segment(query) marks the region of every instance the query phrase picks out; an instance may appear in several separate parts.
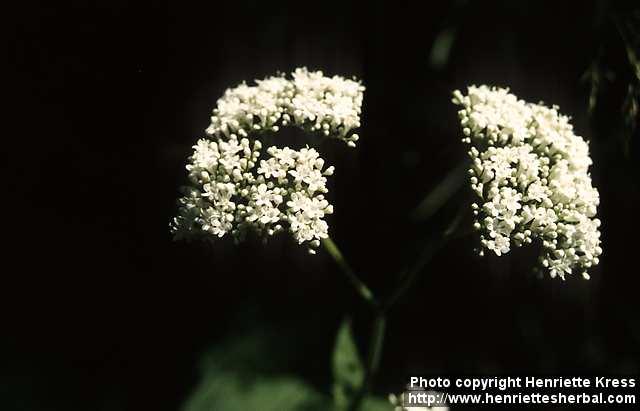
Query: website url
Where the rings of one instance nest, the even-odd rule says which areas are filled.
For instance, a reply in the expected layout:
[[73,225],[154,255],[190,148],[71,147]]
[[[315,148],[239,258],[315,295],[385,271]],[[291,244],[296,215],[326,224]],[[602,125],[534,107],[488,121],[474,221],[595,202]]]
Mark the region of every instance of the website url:
[[426,392],[408,392],[404,399],[405,403],[405,407],[425,406],[429,407],[459,404],[476,405],[524,405],[547,404],[557,405],[578,404],[621,405],[635,405],[637,399],[635,394],[608,394],[600,393],[590,394],[586,393],[568,394],[561,393],[553,394],[532,393],[496,394],[491,393],[475,394],[457,394]]

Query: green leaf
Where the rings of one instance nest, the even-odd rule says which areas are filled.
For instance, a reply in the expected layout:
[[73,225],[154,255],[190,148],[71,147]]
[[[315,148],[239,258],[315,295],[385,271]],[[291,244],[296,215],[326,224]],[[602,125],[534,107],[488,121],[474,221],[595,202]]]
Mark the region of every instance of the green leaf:
[[[307,361],[306,352],[296,350],[296,340],[285,330],[268,327],[254,327],[248,332],[239,332],[225,341],[220,342],[203,354],[200,363],[200,380],[182,406],[180,411],[245,411],[249,410],[272,411],[339,411],[345,408],[361,385],[364,378],[364,374],[353,338],[349,322],[345,321],[341,326],[336,339],[336,348],[333,358],[333,371],[335,376],[335,390],[342,399],[339,407],[337,402],[322,389],[313,386],[295,374],[295,367],[291,365],[300,361]],[[384,398],[368,396],[363,399],[359,411],[388,411],[391,407]]]
[[284,333],[265,328],[257,328],[248,333],[242,333],[224,342],[218,344],[202,356],[200,368],[201,380],[182,407],[182,411],[245,411],[250,410],[273,411],[332,411],[332,399],[293,374],[289,364],[296,362],[299,355],[289,345],[293,338],[284,338]]
[[328,398],[319,393],[295,377],[285,376],[267,376],[247,379],[237,373],[229,372],[223,372],[210,376],[201,382],[198,388],[183,407],[183,411],[245,411],[250,410],[273,411],[295,411],[299,410],[312,411],[326,411],[331,409],[331,403]]
[[354,341],[349,319],[345,319],[341,325],[338,331],[332,359],[334,383],[333,391],[334,399],[337,409],[346,409],[364,382],[365,373],[364,368]]

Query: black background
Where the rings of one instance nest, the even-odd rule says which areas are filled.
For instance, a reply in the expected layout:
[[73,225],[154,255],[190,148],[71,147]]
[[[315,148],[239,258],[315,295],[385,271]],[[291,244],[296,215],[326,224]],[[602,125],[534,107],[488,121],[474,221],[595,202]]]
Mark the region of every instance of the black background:
[[[623,153],[620,109],[626,61],[622,44],[609,16],[627,13],[631,5],[618,2],[486,2],[257,2],[183,2],[143,4],[113,1],[90,4],[81,1],[35,5],[7,19],[10,43],[5,151],[9,173],[5,173],[2,303],[2,334],[0,338],[0,410],[106,410],[177,409],[197,384],[199,355],[238,328],[258,323],[297,334],[289,346],[306,354],[306,362],[295,371],[320,390],[327,390],[330,374],[328,364],[334,333],[345,313],[353,313],[363,349],[370,318],[326,253],[311,257],[284,236],[264,246],[251,243],[236,247],[222,240],[217,247],[172,242],[168,229],[191,146],[202,134],[217,99],[228,86],[303,66],[362,79],[366,87],[361,142],[355,151],[333,142],[320,147],[337,170],[329,192],[336,211],[330,220],[330,232],[361,276],[383,296],[396,282],[398,269],[413,258],[425,237],[456,208],[438,213],[435,223],[412,224],[405,216],[464,155],[450,91],[471,84],[509,85],[520,98],[557,104],[571,117],[577,133],[591,140],[593,184],[600,189],[604,254],[589,283],[576,278],[537,281],[530,273],[536,251],[518,250],[503,259],[474,257],[471,237],[452,242],[442,251],[392,314],[380,378],[374,389],[379,394],[397,390],[407,373],[540,373],[569,375],[577,373],[638,374],[640,351],[637,245],[639,199],[637,134],[627,155]],[[602,98],[594,119],[587,114],[588,86],[579,80],[600,49],[618,75]],[[442,68],[429,63],[436,36],[448,29],[456,30],[450,57]]]

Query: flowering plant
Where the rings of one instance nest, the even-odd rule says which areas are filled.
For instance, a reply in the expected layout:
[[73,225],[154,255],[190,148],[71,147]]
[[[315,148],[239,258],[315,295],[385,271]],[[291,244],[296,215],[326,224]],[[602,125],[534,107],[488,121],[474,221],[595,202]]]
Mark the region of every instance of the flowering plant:
[[[347,322],[339,330],[334,357],[335,400],[342,408],[357,409],[365,396],[379,363],[384,337],[387,313],[410,286],[440,246],[456,235],[461,219],[459,214],[404,274],[403,278],[387,299],[382,300],[359,278],[330,237],[325,216],[334,213],[327,197],[327,177],[334,174],[334,166],[327,166],[317,149],[307,146],[298,150],[275,144],[263,149],[262,139],[273,133],[276,143],[280,128],[291,126],[321,137],[341,140],[351,147],[356,147],[364,88],[360,82],[299,68],[289,78],[282,74],[230,89],[218,101],[205,137],[197,141],[187,167],[189,182],[183,189],[178,211],[170,226],[175,239],[201,238],[210,241],[230,235],[237,243],[253,232],[264,239],[281,232],[288,232],[297,243],[305,245],[313,255],[321,243],[375,315],[367,364],[361,364]],[[589,167],[592,163],[587,143],[574,133],[568,117],[561,115],[558,108],[524,102],[506,89],[470,86],[465,94],[459,91],[453,92],[453,103],[461,107],[458,112],[463,135],[462,141],[470,145],[471,168],[467,168],[470,185],[477,200],[471,204],[475,227],[480,237],[480,256],[487,250],[501,256],[516,247],[537,242],[541,244],[540,264],[551,276],[563,278],[577,269],[588,280],[587,269],[597,264],[601,253],[599,221],[596,217],[599,195],[591,182]],[[450,176],[442,180],[446,188],[435,188],[413,215],[430,215],[449,198],[458,179]],[[395,409],[405,409],[401,398],[393,395],[390,400]],[[343,361],[351,361],[353,366],[343,367]],[[452,172],[454,176],[460,171],[459,167]]]

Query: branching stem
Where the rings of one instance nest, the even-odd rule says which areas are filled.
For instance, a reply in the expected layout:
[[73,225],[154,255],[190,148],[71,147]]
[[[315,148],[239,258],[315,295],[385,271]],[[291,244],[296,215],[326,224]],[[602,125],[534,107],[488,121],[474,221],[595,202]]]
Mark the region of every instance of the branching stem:
[[443,232],[427,244],[416,262],[408,271],[399,284],[384,303],[380,303],[371,290],[354,272],[335,243],[329,237],[322,240],[322,244],[327,251],[335,261],[354,288],[357,293],[372,309],[375,314],[369,345],[369,350],[366,365],[364,382],[354,397],[349,407],[350,411],[357,411],[366,395],[370,389],[375,375],[379,367],[384,343],[387,313],[412,285],[420,273],[433,257],[455,234],[464,213],[459,212]]

